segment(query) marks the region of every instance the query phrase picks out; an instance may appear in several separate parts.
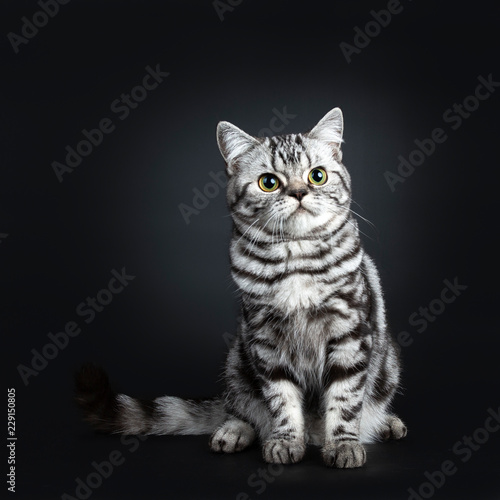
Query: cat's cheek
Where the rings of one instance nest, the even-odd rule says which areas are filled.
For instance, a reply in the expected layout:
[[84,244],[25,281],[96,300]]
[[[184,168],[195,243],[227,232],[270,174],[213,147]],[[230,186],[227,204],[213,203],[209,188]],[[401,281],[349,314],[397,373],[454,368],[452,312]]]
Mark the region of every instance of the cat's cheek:
[[339,189],[337,191],[337,198],[340,204],[343,205],[347,203],[349,199],[349,195],[345,190]]
[[331,189],[329,193],[329,197],[337,204],[340,205],[344,205],[349,201],[350,197],[349,192],[348,192],[339,185],[337,185]]

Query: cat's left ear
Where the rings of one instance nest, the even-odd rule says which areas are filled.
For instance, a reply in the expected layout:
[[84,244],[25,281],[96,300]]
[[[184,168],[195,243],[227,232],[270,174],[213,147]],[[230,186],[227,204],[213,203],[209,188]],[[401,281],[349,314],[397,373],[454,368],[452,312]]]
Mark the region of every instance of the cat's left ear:
[[249,149],[261,143],[255,138],[246,133],[234,125],[226,121],[218,122],[217,131],[217,142],[221,153],[226,163],[228,175],[232,175],[234,170],[233,164],[235,159],[246,153]]
[[342,111],[337,107],[328,112],[308,134],[309,137],[328,143],[333,146],[335,150],[340,151],[340,147],[343,140],[342,138],[343,134],[343,118]]

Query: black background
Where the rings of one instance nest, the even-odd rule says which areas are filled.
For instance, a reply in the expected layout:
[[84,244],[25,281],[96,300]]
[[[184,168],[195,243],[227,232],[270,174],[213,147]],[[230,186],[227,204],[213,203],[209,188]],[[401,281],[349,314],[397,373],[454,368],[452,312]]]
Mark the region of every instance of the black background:
[[[7,35],[21,32],[23,15],[31,19],[40,8],[35,2],[8,0],[2,8],[2,134],[0,240],[4,354],[8,386],[16,389],[17,411],[16,486],[18,498],[60,498],[65,493],[75,496],[76,480],[93,472],[91,462],[107,460],[116,449],[125,459],[89,498],[238,498],[341,498],[406,498],[449,459],[457,470],[439,487],[423,487],[421,494],[438,498],[498,498],[499,433],[491,432],[478,450],[457,454],[453,446],[484,425],[489,409],[498,411],[498,333],[495,290],[498,250],[496,230],[499,89],[453,131],[442,114],[474,93],[479,75],[499,82],[498,9],[493,2],[429,2],[400,0],[403,10],[348,63],[338,44],[353,43],[356,26],[362,29],[373,18],[369,11],[385,9],[388,2],[307,2],[244,0],[219,16],[212,2],[150,1],[71,1],[15,54]],[[164,394],[193,397],[214,395],[221,390],[220,376],[228,339],[236,325],[237,293],[230,279],[227,252],[231,227],[222,190],[186,224],[178,205],[193,205],[194,189],[204,190],[211,181],[209,173],[224,170],[215,139],[216,122],[227,119],[254,135],[271,124],[275,109],[295,115],[281,132],[307,131],[332,107],[341,106],[345,120],[344,160],[352,175],[356,211],[376,226],[360,221],[366,247],[380,266],[393,334],[407,330],[414,343],[401,349],[405,368],[402,393],[393,405],[410,429],[404,441],[368,446],[368,464],[360,470],[330,470],[322,466],[318,449],[311,449],[302,464],[271,469],[262,461],[258,447],[232,457],[210,454],[206,437],[150,437],[138,447],[115,436],[96,435],[82,422],[72,400],[72,372],[89,359],[106,367],[117,389],[136,396],[151,397]],[[66,146],[76,147],[84,129],[94,129],[103,118],[111,118],[116,128],[60,183],[50,164],[64,161]],[[444,129],[448,138],[391,193],[383,172],[397,172],[399,154],[408,159],[417,139],[426,139],[437,126]],[[25,385],[18,372],[19,365],[31,366],[32,349],[39,351],[70,321],[76,321],[82,331]],[[111,103],[143,81],[147,65],[171,73],[123,121],[110,108]],[[107,286],[114,268],[136,277],[87,325],[75,307]],[[409,322],[410,315],[439,297],[447,279],[468,287],[421,332]],[[255,479],[261,468],[269,479]]]

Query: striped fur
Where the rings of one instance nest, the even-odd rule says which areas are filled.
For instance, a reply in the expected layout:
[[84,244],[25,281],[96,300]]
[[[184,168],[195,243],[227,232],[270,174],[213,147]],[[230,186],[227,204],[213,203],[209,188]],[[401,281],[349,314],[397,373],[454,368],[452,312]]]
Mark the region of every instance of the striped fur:
[[[356,219],[351,216],[351,178],[342,162],[341,148],[343,124],[341,111],[335,107],[308,133],[257,139],[224,121],[218,125],[218,143],[227,166],[228,179],[227,198],[234,225],[230,251],[232,277],[241,293],[241,315],[237,337],[228,355],[225,371],[226,389],[221,398],[199,402],[163,397],[148,403],[113,393],[104,374],[93,367],[77,377],[77,398],[89,420],[99,429],[113,432],[159,434],[211,434],[210,445],[214,451],[231,452],[245,449],[257,436],[262,445],[264,459],[271,463],[291,463],[301,460],[308,443],[321,446],[325,464],[337,467],[359,467],[367,460],[363,444],[382,439],[403,437],[407,431],[400,419],[389,412],[389,405],[399,385],[400,365],[396,348],[387,330],[384,301],[377,269],[362,247]],[[272,174],[280,181],[277,191],[264,192],[257,182],[263,174]],[[327,182],[316,186],[308,180],[309,173],[320,166],[327,173]]]

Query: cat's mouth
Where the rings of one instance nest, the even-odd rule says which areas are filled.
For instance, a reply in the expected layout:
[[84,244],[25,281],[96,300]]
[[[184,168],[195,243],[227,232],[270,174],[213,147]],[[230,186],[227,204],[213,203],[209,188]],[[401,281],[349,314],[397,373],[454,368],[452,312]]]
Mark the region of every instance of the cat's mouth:
[[299,204],[295,210],[293,211],[291,215],[298,215],[308,213],[314,215],[312,211],[307,208],[301,203],[299,203]]

